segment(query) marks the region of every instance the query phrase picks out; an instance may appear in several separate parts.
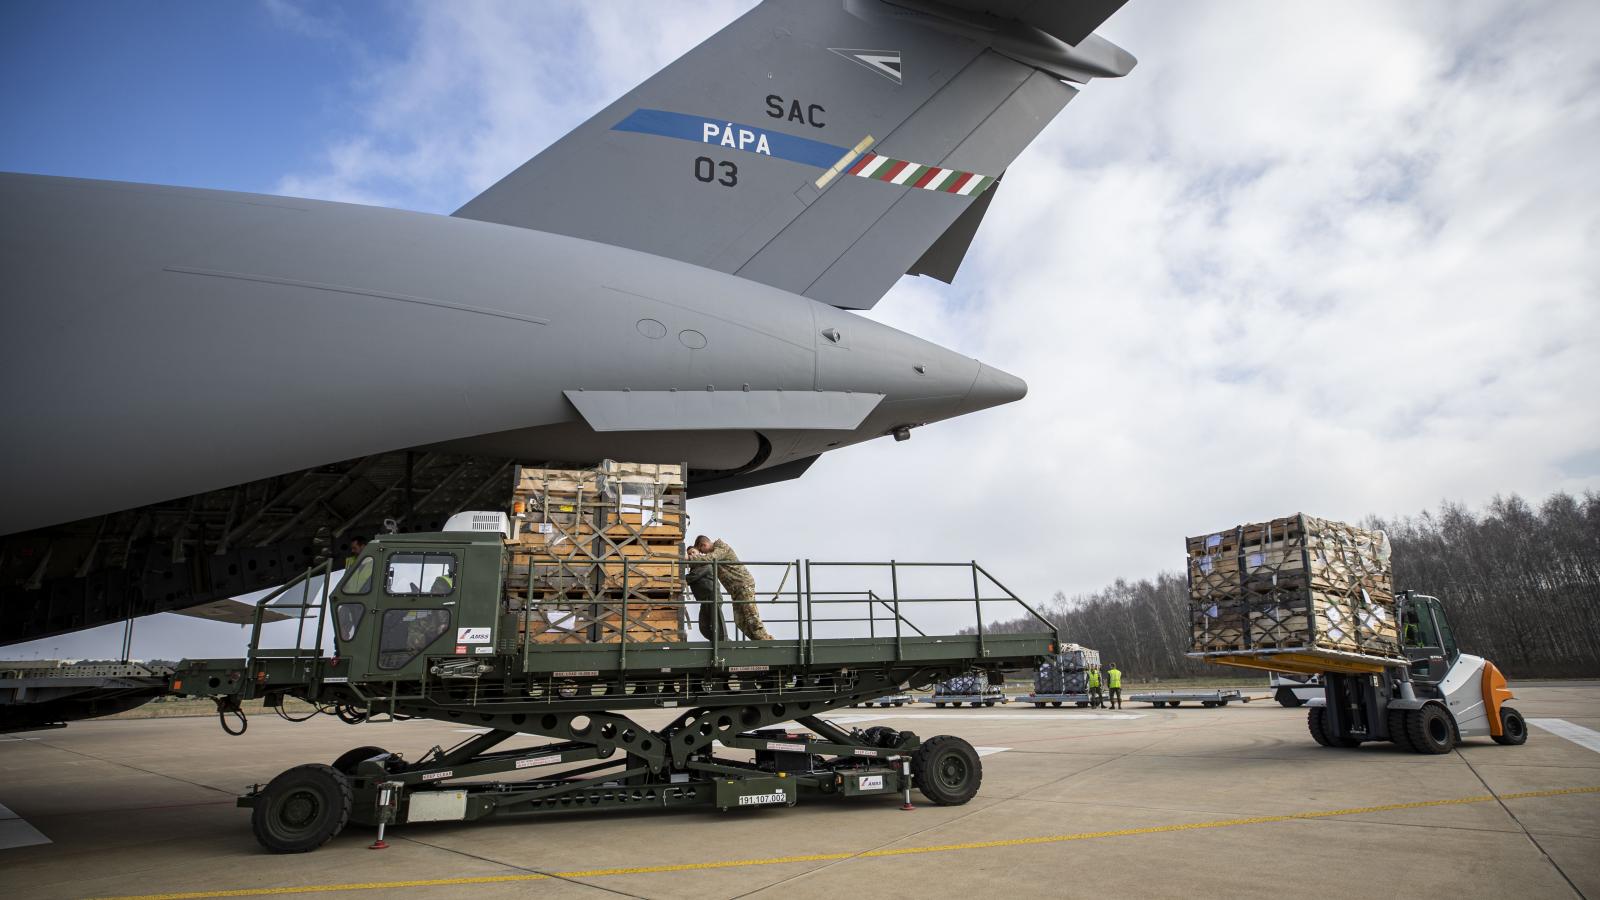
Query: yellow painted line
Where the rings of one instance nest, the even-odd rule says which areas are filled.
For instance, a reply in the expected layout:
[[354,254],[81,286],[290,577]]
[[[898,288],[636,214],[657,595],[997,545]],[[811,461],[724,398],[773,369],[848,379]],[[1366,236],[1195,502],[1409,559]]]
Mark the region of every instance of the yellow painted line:
[[875,142],[874,136],[868,135],[848,151],[831,167],[815,181],[815,187],[819,190],[824,188],[843,171],[847,164],[857,157]]
[[1473,804],[1505,800],[1517,800],[1600,793],[1600,786],[1583,787],[1476,796],[1275,815],[1244,817],[1202,822],[1055,835],[852,852],[801,855],[665,865],[607,868],[558,872],[395,881],[345,883],[283,887],[250,888],[105,897],[98,900],[199,900],[203,898],[267,896],[428,887],[526,882],[559,878],[588,878],[680,872],[887,857],[1048,844],[1097,839],[1189,831],[1366,814],[1380,812]]

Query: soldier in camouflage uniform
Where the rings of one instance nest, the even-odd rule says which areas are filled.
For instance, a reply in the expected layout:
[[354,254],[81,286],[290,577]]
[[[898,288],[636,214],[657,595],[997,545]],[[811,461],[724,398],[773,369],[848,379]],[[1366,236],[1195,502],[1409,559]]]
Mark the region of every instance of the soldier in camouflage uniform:
[[697,537],[688,554],[689,558],[714,561],[717,578],[731,596],[734,606],[734,617],[737,627],[748,638],[754,640],[773,640],[772,636],[765,628],[755,604],[755,581],[747,568],[740,563],[737,556],[728,544],[720,539],[713,541],[704,534]]

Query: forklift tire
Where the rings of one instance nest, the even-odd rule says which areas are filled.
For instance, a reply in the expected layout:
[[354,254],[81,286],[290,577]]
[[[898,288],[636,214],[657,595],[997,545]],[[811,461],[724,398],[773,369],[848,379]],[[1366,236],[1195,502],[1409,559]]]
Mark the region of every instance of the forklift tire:
[[1401,750],[1411,752],[1417,752],[1412,745],[1407,724],[1407,710],[1399,709],[1390,709],[1387,713],[1387,726],[1391,741]]
[[348,822],[353,802],[353,793],[347,778],[333,767],[319,764],[308,764],[292,768],[275,777],[258,796],[252,812],[252,829],[259,843],[270,851],[278,853],[300,853],[315,850],[339,834]]
[[1413,751],[1425,754],[1444,754],[1450,752],[1456,744],[1456,731],[1450,715],[1437,704],[1429,703],[1421,708],[1409,711],[1406,717],[1407,734]]
[[1502,734],[1491,737],[1497,744],[1512,746],[1525,744],[1528,736],[1526,724],[1519,712],[1513,708],[1503,706],[1500,711]]
[[356,747],[342,754],[332,763],[332,767],[347,777],[353,777],[357,766],[362,762],[373,757],[386,752],[383,748],[372,746]]
[[1328,728],[1326,709],[1322,707],[1314,707],[1308,711],[1308,730],[1315,741],[1322,746],[1327,747],[1348,749],[1358,747],[1361,743],[1358,739],[1346,737],[1337,737],[1331,734]]
[[949,806],[966,804],[977,793],[982,781],[982,763],[976,751],[967,741],[955,736],[941,735],[926,740],[912,756],[911,767],[914,786],[936,805]]

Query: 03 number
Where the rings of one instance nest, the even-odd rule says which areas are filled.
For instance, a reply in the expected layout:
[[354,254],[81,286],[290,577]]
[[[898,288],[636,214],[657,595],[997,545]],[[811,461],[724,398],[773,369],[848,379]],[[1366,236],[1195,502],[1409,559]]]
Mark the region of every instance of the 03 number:
[[694,173],[697,180],[706,183],[715,182],[724,186],[735,186],[738,182],[738,170],[735,163],[728,161],[716,161],[703,156],[695,158],[694,165]]

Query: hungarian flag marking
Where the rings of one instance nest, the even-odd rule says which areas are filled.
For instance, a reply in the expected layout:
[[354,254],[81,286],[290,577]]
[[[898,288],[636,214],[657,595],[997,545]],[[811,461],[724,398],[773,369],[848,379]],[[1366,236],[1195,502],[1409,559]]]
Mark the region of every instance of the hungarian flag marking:
[[978,196],[995,183],[995,178],[964,171],[923,165],[868,152],[849,167],[847,174],[915,188],[967,196]]

